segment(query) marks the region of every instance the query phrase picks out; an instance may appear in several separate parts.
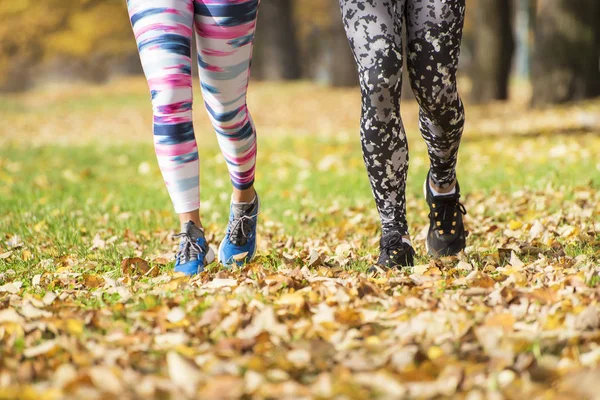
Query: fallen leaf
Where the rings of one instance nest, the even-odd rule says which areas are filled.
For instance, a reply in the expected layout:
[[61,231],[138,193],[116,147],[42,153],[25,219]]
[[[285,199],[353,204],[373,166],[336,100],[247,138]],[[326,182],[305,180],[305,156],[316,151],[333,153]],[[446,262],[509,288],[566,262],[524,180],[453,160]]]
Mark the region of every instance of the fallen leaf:
[[296,349],[287,353],[287,359],[297,368],[301,368],[306,366],[310,363],[311,357],[309,352],[303,349]]
[[9,293],[15,294],[19,292],[22,285],[22,282],[10,282],[1,286],[0,287],[0,293],[6,292]]
[[123,258],[121,265],[121,272],[125,275],[129,276],[140,275],[145,275],[150,271],[150,267],[148,263],[144,260],[140,258],[136,257],[134,258]]
[[577,315],[575,322],[575,328],[582,330],[594,330],[600,328],[600,306],[596,305],[589,305],[584,311]]
[[32,279],[32,286],[36,287],[40,285],[41,277],[41,275],[39,274],[35,275],[34,276]]
[[51,352],[58,347],[55,340],[49,340],[34,347],[26,348],[23,353],[24,357],[29,358],[34,358],[41,355],[47,354]]
[[93,239],[92,241],[92,245],[90,248],[90,250],[102,249],[106,248],[106,242],[103,240],[101,238],[99,234],[96,234]]
[[7,322],[14,323],[20,325],[24,324],[24,320],[14,309],[10,308],[7,308],[9,309],[0,310],[0,324],[7,323]]
[[94,385],[95,386],[102,391],[108,393],[115,395],[122,395],[123,389],[123,385],[111,369],[103,366],[93,366],[88,372],[89,375]]
[[65,387],[77,379],[78,374],[77,371],[73,365],[66,363],[68,364],[63,364],[58,367],[54,372],[52,378],[52,382],[54,386],[61,389]]
[[184,358],[176,352],[172,351],[168,353],[166,358],[168,371],[169,376],[172,382],[178,387],[188,396],[193,396],[200,381],[202,376],[198,368],[192,363]]
[[91,288],[89,289],[97,288],[103,285],[105,281],[102,277],[97,275],[91,274],[84,274],[83,277],[84,284],[86,288]]
[[199,391],[198,397],[202,399],[238,399],[242,397],[246,385],[243,379],[235,376],[215,376],[208,380],[206,385]]
[[35,319],[43,317],[49,317],[53,314],[49,312],[44,310],[39,309],[35,307],[31,304],[29,303],[25,303],[21,308],[19,312],[24,317],[28,319]]
[[511,253],[511,257],[509,262],[511,266],[512,266],[516,268],[521,268],[525,265],[518,257],[514,251]]
[[186,316],[185,312],[182,308],[178,307],[175,307],[171,309],[167,315],[167,320],[172,323],[177,323],[183,320]]
[[51,305],[57,297],[57,296],[55,293],[51,292],[46,292],[46,293],[42,299],[42,302],[46,305]]
[[516,321],[515,317],[511,314],[507,313],[497,314],[488,316],[485,321],[486,326],[503,328],[506,331],[512,331]]
[[226,287],[230,287],[237,286],[237,279],[214,279],[204,286],[212,289],[216,289]]

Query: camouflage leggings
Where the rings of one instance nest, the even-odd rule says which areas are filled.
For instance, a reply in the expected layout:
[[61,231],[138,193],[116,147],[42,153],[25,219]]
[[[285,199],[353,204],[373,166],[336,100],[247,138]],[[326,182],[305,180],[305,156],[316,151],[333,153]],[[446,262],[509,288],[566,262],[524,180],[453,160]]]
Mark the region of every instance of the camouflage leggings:
[[402,44],[402,23],[406,22],[407,40],[407,65],[412,88],[420,106],[420,131],[427,144],[431,165],[432,179],[437,186],[446,187],[454,182],[457,155],[464,123],[464,109],[457,91],[456,78],[466,0],[340,0],[344,23],[351,48],[358,66],[362,96],[361,138],[363,154],[374,196],[382,222],[384,233],[397,232],[407,235],[405,190],[408,165],[408,145],[400,114],[401,83],[403,63]]

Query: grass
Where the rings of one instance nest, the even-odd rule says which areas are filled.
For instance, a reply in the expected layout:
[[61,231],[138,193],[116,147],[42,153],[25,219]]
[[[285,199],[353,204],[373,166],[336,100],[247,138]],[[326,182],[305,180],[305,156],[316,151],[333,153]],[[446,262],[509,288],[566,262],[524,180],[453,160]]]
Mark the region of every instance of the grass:
[[[29,274],[38,273],[46,267],[40,260],[72,254],[82,258],[93,258],[98,270],[117,273],[121,258],[138,253],[145,257],[167,251],[172,245],[160,233],[177,227],[169,199],[156,164],[151,143],[135,139],[127,144],[114,144],[95,137],[81,144],[73,133],[74,146],[38,143],[34,132],[31,140],[7,140],[0,150],[0,226],[6,237],[18,234],[25,245],[19,250],[32,253],[28,261],[18,256],[0,262],[0,271],[10,268]],[[277,226],[277,233],[301,239],[324,237],[337,230],[340,239],[357,231],[369,233],[360,240],[364,253],[372,253],[377,233],[377,221],[363,164],[357,135],[322,136],[318,133],[299,135],[282,125],[276,137],[271,134],[259,138],[259,162],[256,186],[264,202],[261,218],[264,225]],[[600,165],[594,155],[600,151],[600,139],[592,133],[574,136],[549,135],[536,137],[518,136],[481,135],[467,128],[459,161],[459,174],[464,194],[517,193],[522,190],[542,190],[550,186],[557,192],[556,200],[549,199],[548,213],[560,209],[563,199],[571,199],[575,188],[588,186],[596,190],[600,185]],[[230,192],[227,171],[214,139],[200,145],[202,215],[216,241],[224,227]],[[51,127],[53,114],[59,107],[73,113],[96,112],[130,105],[143,115],[149,106],[140,100],[144,94],[122,94],[116,88],[113,97],[102,87],[77,96],[68,91],[61,97],[72,96],[63,103],[47,107],[26,106],[32,102],[27,97],[13,102],[13,107],[1,111],[9,121],[26,108],[29,119],[51,118],[46,127]],[[428,164],[425,147],[413,126],[409,133],[411,152],[411,165],[407,191],[409,199],[409,222],[419,228],[425,223],[425,205],[421,198],[421,186]],[[483,210],[501,223],[518,217],[518,210]],[[356,210],[365,215],[358,227],[340,228],[348,217],[346,210]],[[96,233],[115,242],[102,250],[89,250]],[[122,235],[127,232],[138,238],[139,246],[133,249],[122,242]],[[201,120],[198,136],[210,134],[205,121]],[[270,93],[272,89],[266,84],[256,90]],[[121,127],[106,121],[107,130]],[[264,243],[263,252],[270,253],[269,245]],[[6,244],[0,243],[2,251],[8,251]],[[101,97],[94,90],[104,91]]]
[[[98,232],[106,232],[104,236],[122,235],[127,229],[142,239],[142,255],[147,256],[167,248],[156,236],[143,240],[144,235],[177,227],[154,157],[152,145],[130,146],[83,145],[74,148],[49,145],[35,148],[19,145],[4,147],[0,152],[0,177],[3,184],[0,202],[2,231],[21,238],[34,257],[29,261],[15,260],[10,267],[37,272],[36,266],[45,255],[64,256],[74,252],[83,259],[96,252],[89,250],[91,238]],[[338,228],[346,216],[344,210],[358,208],[366,213],[365,224],[370,226],[374,238],[376,219],[357,140],[320,139],[312,137],[261,140],[258,177],[257,188],[263,199],[263,223],[281,224],[281,233],[307,239]],[[550,185],[559,192],[556,201],[550,201],[548,212],[560,209],[562,199],[571,197],[574,188],[588,186],[597,189],[600,185],[600,173],[592,157],[584,158],[577,154],[551,160],[548,155],[553,149],[576,145],[579,151],[597,149],[600,141],[594,136],[567,138],[559,136],[530,139],[508,138],[485,142],[469,142],[468,135],[461,150],[459,173],[464,193],[513,193],[524,188],[541,190]],[[229,187],[227,171],[216,145],[201,149],[202,214],[211,232],[217,236],[224,227],[229,196]],[[410,199],[409,220],[418,226],[424,223],[425,204],[421,199],[421,187],[427,164],[422,145],[414,144],[408,191]],[[132,248],[109,246],[95,257],[107,272],[118,267],[121,259],[134,253]],[[516,212],[499,213],[488,210],[502,222],[516,217]],[[536,152],[519,163],[519,159],[536,145]],[[419,140],[413,135],[412,142]]]

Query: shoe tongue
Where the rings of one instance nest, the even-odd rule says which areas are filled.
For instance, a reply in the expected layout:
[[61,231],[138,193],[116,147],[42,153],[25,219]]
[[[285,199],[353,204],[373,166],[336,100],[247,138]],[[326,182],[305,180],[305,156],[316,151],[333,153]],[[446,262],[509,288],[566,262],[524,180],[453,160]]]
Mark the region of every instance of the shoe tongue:
[[398,234],[392,234],[390,235],[384,236],[381,241],[382,247],[386,247],[390,245],[401,246],[403,242],[402,240],[402,236]]
[[184,232],[188,234],[191,237],[195,239],[202,237],[204,237],[204,232],[200,229],[191,221],[190,221],[185,224],[184,228]]
[[232,211],[235,219],[240,218],[243,216],[249,216],[254,214],[253,212],[256,206],[256,202],[251,202],[253,203],[232,203]]

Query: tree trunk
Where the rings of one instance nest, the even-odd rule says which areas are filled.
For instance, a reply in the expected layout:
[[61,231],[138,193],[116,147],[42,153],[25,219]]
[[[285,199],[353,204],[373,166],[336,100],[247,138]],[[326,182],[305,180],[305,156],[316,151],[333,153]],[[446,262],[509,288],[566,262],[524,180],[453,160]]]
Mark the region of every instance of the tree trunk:
[[332,86],[339,87],[358,86],[358,78],[357,67],[348,42],[341,16],[339,4],[338,0],[329,0],[331,4],[330,8],[331,16],[330,41],[328,58],[330,82]]
[[535,45],[533,65],[533,105],[538,106],[549,104],[554,104],[600,96],[600,72],[599,68],[600,54],[600,2],[596,0],[541,0],[538,5],[538,15],[536,25]]
[[291,80],[300,78],[301,70],[299,59],[299,51],[297,42],[292,0],[266,0],[261,2],[257,26],[257,36],[253,64],[253,75],[260,79],[271,80]]
[[479,103],[495,100],[508,100],[508,92],[509,80],[515,44],[512,26],[512,0],[479,0],[476,16],[474,62],[472,100]]

